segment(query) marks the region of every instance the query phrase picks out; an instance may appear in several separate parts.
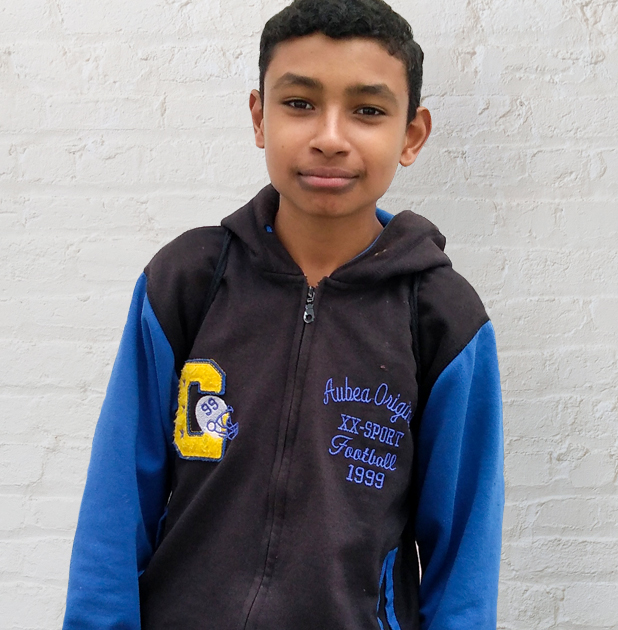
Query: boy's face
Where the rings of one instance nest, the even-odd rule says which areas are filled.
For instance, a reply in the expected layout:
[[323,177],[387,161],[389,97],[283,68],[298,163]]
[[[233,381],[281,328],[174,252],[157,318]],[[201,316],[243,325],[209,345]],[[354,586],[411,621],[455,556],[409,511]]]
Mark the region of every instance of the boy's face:
[[267,166],[272,183],[281,195],[280,208],[318,217],[340,217],[375,211],[376,202],[387,190],[399,164],[407,166],[413,163],[431,130],[431,119],[426,108],[420,108],[414,121],[407,125],[408,91],[405,65],[374,40],[359,38],[334,40],[321,33],[281,42],[277,47],[265,76],[263,106],[258,91],[252,91],[250,102],[257,146],[265,149]]

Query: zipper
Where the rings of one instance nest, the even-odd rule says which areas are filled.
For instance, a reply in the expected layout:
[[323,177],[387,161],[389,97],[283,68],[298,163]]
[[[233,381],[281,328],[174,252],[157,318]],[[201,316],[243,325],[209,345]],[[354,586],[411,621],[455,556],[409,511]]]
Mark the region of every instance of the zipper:
[[306,300],[304,313],[303,317],[303,321],[307,324],[313,323],[315,319],[314,305],[315,297],[315,287],[309,286]]
[[[284,471],[285,454],[291,448],[290,431],[294,409],[298,395],[298,383],[301,370],[301,358],[304,353],[304,349],[307,344],[306,339],[307,326],[315,321],[315,313],[314,306],[316,295],[316,288],[309,285],[302,314],[303,324],[298,345],[298,349],[296,357],[290,402],[288,410],[282,449],[277,471],[272,508],[272,518],[262,575],[245,620],[244,629],[248,628],[253,616],[260,611],[254,611],[257,601],[264,588],[264,580],[272,576],[277,555],[276,550],[279,541],[273,541],[273,536],[276,528],[281,528],[283,517],[279,513],[285,504],[285,488],[289,471],[289,461],[287,466],[288,470]],[[306,360],[302,371],[306,370]]]

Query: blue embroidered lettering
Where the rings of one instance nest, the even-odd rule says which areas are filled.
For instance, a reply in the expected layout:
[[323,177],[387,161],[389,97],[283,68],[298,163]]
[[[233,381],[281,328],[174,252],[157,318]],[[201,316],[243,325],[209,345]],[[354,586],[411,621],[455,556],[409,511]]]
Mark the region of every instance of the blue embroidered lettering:
[[382,383],[378,388],[376,392],[374,397],[374,401],[377,406],[383,406],[385,399],[388,394],[388,387],[386,383]]
[[337,435],[332,438],[331,442],[331,446],[329,449],[329,453],[334,456],[338,454],[345,448],[346,448],[349,442],[353,438],[346,436],[341,435]]
[[389,396],[390,401],[389,399],[388,409],[392,411],[395,411],[394,407],[396,406],[399,400],[400,396],[398,393],[396,397],[393,401],[392,396]]
[[382,427],[380,431],[379,440],[382,443],[384,443],[389,432],[389,431],[388,427]]
[[346,414],[340,414],[343,421],[337,430],[344,431],[358,435],[357,427],[361,420],[360,418],[353,417]]
[[326,406],[330,402],[360,402],[365,404],[369,404],[373,403],[377,406],[386,406],[393,414],[390,418],[391,423],[400,418],[409,423],[412,413],[411,402],[400,402],[401,394],[394,396],[390,393],[387,383],[381,383],[372,397],[371,388],[351,387],[349,378],[345,377],[343,386],[335,386],[331,377],[326,382],[324,391],[323,402]]
[[353,389],[349,386],[348,381],[348,377],[346,377],[345,380],[345,400],[348,401],[352,401],[354,400],[353,393]]
[[396,434],[396,440],[394,445],[395,447],[399,447],[399,442],[402,437],[404,437],[404,433],[400,431],[397,431]]
[[341,454],[346,459],[364,463],[387,471],[395,471],[396,467],[397,455],[389,452],[382,456],[377,456],[375,449],[366,448],[363,450],[360,448],[354,448],[349,445],[352,440],[350,436],[337,435],[332,438],[329,453],[334,456]]
[[384,457],[384,469],[387,470],[395,471],[396,469],[395,464],[397,457],[397,455],[389,453],[387,453]]
[[333,389],[333,380],[331,377],[327,382],[325,387],[324,398],[323,403],[324,401],[324,405],[327,405],[329,401],[329,395],[333,396],[332,395]]

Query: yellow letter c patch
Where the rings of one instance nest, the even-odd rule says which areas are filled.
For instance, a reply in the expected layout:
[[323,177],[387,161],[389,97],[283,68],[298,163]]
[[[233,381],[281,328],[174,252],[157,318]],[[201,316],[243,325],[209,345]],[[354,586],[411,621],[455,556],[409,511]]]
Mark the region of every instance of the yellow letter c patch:
[[190,360],[185,363],[180,376],[178,400],[178,407],[175,418],[174,443],[181,458],[206,461],[219,461],[223,457],[227,440],[232,440],[238,434],[238,425],[232,421],[233,408],[227,405],[221,397],[225,392],[225,374],[215,362],[210,360]]

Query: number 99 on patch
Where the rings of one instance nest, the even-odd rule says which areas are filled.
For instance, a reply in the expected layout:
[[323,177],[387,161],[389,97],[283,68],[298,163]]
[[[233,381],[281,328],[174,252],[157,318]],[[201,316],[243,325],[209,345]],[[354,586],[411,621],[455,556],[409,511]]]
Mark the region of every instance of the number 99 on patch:
[[363,484],[369,487],[375,487],[376,489],[380,489],[384,486],[385,474],[380,472],[377,473],[373,470],[365,468],[361,466],[348,465],[349,471],[346,480],[350,482],[353,482],[359,485]]

